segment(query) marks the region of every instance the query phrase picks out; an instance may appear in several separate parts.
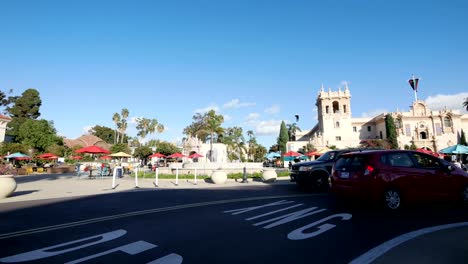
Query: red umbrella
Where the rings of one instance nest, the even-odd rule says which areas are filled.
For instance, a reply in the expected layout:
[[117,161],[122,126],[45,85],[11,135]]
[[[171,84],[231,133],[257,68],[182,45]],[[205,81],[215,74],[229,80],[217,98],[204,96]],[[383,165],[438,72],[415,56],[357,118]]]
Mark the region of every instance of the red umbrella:
[[108,160],[112,159],[112,157],[110,156],[105,155],[107,156],[102,156],[101,159],[105,159]]
[[55,155],[51,155],[53,156],[49,156],[43,159],[50,159],[48,160],[58,159],[59,157]]
[[175,153],[167,157],[170,158],[179,158],[186,157],[186,156],[180,153]]
[[194,154],[189,155],[189,158],[193,158],[191,159],[195,158],[199,158],[204,157],[204,156],[197,153],[192,153]]
[[153,157],[157,158],[161,158],[166,156],[165,155],[158,152],[158,153],[153,154],[148,157],[151,158],[155,158]]
[[38,155],[37,158],[44,159],[48,159],[50,157],[55,156],[54,154],[50,153],[43,153],[45,154]]
[[71,159],[78,160],[82,159],[82,157],[80,156],[72,156]]
[[320,156],[323,154],[316,151],[311,151],[305,154],[305,155],[310,157],[311,156]]
[[107,150],[97,146],[92,146],[84,147],[84,148],[76,150],[75,152],[78,153],[83,153],[100,154],[110,154],[111,152]]
[[296,157],[301,156],[303,155],[299,153],[294,151],[289,151],[283,154],[285,155],[282,156],[289,157]]
[[437,153],[424,148],[418,148],[420,149],[416,149],[416,151],[432,155],[437,157],[440,155]]

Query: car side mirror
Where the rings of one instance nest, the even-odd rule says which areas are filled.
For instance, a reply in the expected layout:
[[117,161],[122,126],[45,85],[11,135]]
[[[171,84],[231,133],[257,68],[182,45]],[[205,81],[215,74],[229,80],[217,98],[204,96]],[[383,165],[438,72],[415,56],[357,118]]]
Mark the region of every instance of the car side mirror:
[[448,165],[447,168],[448,171],[454,171],[455,169],[452,165]]

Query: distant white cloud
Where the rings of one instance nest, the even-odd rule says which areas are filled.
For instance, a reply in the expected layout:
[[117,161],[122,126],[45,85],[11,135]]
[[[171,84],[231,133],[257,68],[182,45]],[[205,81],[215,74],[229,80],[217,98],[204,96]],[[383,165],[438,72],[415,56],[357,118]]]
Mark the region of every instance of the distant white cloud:
[[380,114],[390,112],[386,109],[377,109],[373,110],[370,111],[366,112],[365,112],[360,115],[363,117],[374,117]]
[[282,120],[269,120],[267,121],[260,121],[254,126],[255,130],[254,128],[256,134],[262,136],[274,136],[279,134],[279,132]]
[[260,118],[260,114],[258,113],[250,113],[246,118],[246,122],[248,123],[252,123],[253,121],[254,125],[259,118]]
[[204,108],[196,109],[195,108],[194,113],[198,113],[203,114],[209,112],[211,110],[215,110],[213,111],[219,112],[219,107],[215,104],[211,104],[211,105]]
[[231,120],[234,118],[232,116],[228,115],[224,114],[226,115],[223,115],[225,123],[226,122]]
[[255,106],[256,104],[257,103],[245,102],[240,102],[240,100],[238,99],[234,99],[228,102],[223,105],[223,108],[229,109],[230,108],[239,108],[244,107]]
[[271,114],[279,113],[280,111],[280,106],[278,105],[272,105],[272,106],[266,109],[265,110],[266,113]]
[[88,134],[89,132],[95,125],[91,125],[83,127],[83,134]]
[[468,96],[468,92],[464,92],[462,93],[450,95],[438,94],[439,95],[430,96],[426,99],[426,103],[428,107],[432,110],[441,110],[445,108],[450,109],[456,110],[460,110],[461,113],[465,113],[467,110],[463,107],[463,103]]

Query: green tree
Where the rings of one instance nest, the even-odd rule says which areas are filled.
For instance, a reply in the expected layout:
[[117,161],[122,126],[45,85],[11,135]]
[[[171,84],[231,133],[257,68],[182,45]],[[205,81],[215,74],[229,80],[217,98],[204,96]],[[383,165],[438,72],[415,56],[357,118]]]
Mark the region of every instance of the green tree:
[[8,128],[6,132],[7,135],[12,136],[15,142],[19,142],[16,138],[19,132],[19,128],[22,124],[28,120],[33,119],[33,120],[37,119],[40,115],[39,109],[42,104],[42,102],[38,91],[34,89],[28,89],[23,92],[21,96],[17,97],[10,97],[10,101],[13,105],[11,107],[7,107],[7,111],[11,117],[12,121],[8,123]]
[[305,153],[315,150],[315,147],[312,145],[314,144],[308,143],[303,147],[303,152]]
[[[5,110],[7,109],[3,109],[3,107],[7,107],[6,108],[12,103],[12,101],[16,99],[16,97],[8,96],[7,95],[5,92],[1,91],[0,92],[0,107],[2,107],[2,111],[3,114],[7,114]],[[13,92],[13,90],[11,88],[8,93],[8,94],[12,94]]]
[[226,132],[224,137],[223,138],[223,143],[227,145],[228,155],[231,154],[232,160],[244,160],[243,155],[243,153],[247,152],[246,144],[245,143],[245,139],[243,135],[243,131],[241,127],[232,127],[234,128],[229,128],[225,130]]
[[387,142],[388,142],[391,149],[397,149],[399,148],[398,143],[397,134],[395,125],[394,120],[391,114],[387,114],[385,118],[385,122],[386,132]]
[[112,145],[110,149],[112,153],[123,152],[130,154],[131,151],[128,145],[128,144],[123,143],[120,143]]
[[175,145],[171,143],[164,141],[160,141],[157,145],[157,152],[158,152],[167,156],[175,153],[180,151],[180,149]]
[[111,128],[105,126],[95,125],[97,126],[92,127],[88,132],[97,137],[105,141],[106,143],[113,144],[116,142],[115,135],[115,131]]
[[65,157],[69,154],[71,153],[71,149],[63,145],[58,144],[54,144],[49,146],[45,149],[45,152],[52,153],[60,157]]
[[199,114],[201,113],[196,113],[192,118],[193,122],[182,131],[186,135],[194,137],[198,137],[202,142],[206,142],[208,138],[209,134],[207,130],[205,128],[205,119],[206,113],[205,115]]
[[212,154],[213,144],[214,142],[217,138],[218,136],[223,134],[224,130],[221,126],[224,121],[224,117],[221,115],[217,115],[215,111],[214,110],[210,110],[209,112],[205,114],[204,119],[204,127],[208,133],[209,134],[210,146],[209,160],[212,161]]
[[283,153],[287,152],[286,151],[286,145],[289,138],[288,131],[286,125],[284,121],[282,121],[280,128],[280,134],[279,132],[278,142],[279,150]]
[[248,155],[247,159],[250,160],[254,161],[254,156],[257,145],[257,141],[254,133],[253,130],[248,130],[247,133],[248,138],[249,136],[248,143],[248,150],[247,155]]
[[463,145],[468,146],[467,143],[464,131],[463,130],[462,128],[460,138],[460,144]]
[[289,141],[295,141],[296,139],[296,135],[297,131],[302,131],[297,125],[296,123],[291,123],[293,124],[288,124],[286,125],[288,133],[288,137]]
[[28,153],[29,147],[29,146],[19,143],[8,143],[2,142],[0,148],[0,153],[3,155],[11,154],[13,153],[20,152],[26,154]]
[[63,145],[63,138],[56,136],[56,131],[53,125],[53,122],[45,120],[35,120],[29,119],[24,122],[19,128],[17,139],[21,143],[29,146],[36,149],[41,152],[45,151],[48,147],[56,144]]
[[114,132],[114,144],[118,143],[118,134],[119,126],[121,118],[119,114],[120,113],[114,113],[112,119],[114,123],[115,127]]
[[212,146],[214,142],[218,142],[223,135],[224,130],[221,126],[224,121],[224,116],[216,114],[215,110],[211,110],[206,113],[202,115],[198,113],[193,116],[193,123],[184,129],[184,134],[191,136],[195,136],[199,138],[203,143],[209,140],[210,144],[209,159],[212,160],[211,154],[212,152]]
[[147,146],[141,146],[137,148],[136,148],[133,154],[133,156],[141,159],[146,161],[148,156],[150,156],[152,153],[152,149]]
[[264,156],[267,154],[267,150],[264,146],[260,145],[257,145],[255,149],[254,158],[254,162],[260,162],[264,160]]
[[127,119],[129,115],[129,111],[127,108],[123,108],[121,111],[121,115],[120,126],[120,135],[121,133],[120,143],[124,143],[127,139],[125,134],[128,127],[128,124]]
[[138,131],[137,136],[139,136],[142,140],[143,141],[146,136],[150,134],[152,134],[156,132],[161,133],[164,131],[164,125],[160,123],[159,123],[157,119],[139,118],[137,118],[137,127],[136,127]]

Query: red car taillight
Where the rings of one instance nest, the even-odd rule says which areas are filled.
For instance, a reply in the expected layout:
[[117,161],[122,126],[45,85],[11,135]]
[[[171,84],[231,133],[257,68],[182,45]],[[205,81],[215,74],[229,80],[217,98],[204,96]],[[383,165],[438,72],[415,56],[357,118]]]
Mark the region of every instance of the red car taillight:
[[373,174],[371,173],[375,170],[374,169],[372,166],[368,165],[366,168],[365,173],[364,171],[364,176],[369,176],[367,175]]

